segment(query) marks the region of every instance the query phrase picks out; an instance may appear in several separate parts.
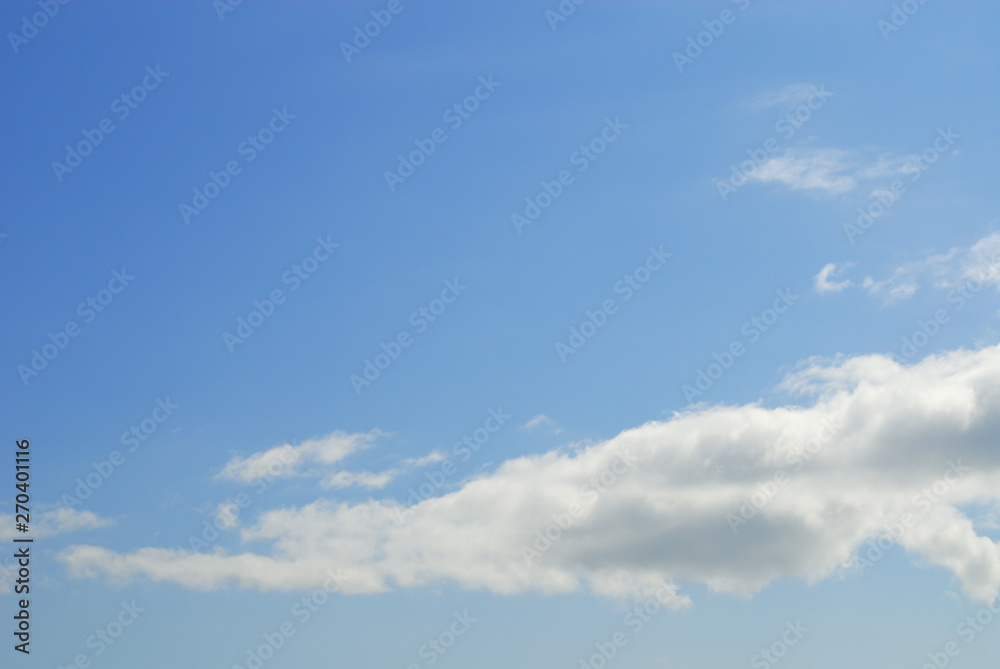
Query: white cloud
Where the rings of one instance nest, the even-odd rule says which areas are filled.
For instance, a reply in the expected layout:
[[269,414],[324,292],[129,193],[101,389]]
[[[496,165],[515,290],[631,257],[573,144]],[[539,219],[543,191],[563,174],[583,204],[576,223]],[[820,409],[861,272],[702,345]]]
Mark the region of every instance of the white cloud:
[[[809,400],[807,405],[769,408],[759,404],[694,408],[663,422],[649,422],[596,445],[507,460],[494,472],[466,482],[458,489],[409,507],[403,523],[398,502],[387,499],[350,504],[328,500],[266,512],[240,535],[245,542],[268,547],[264,552],[197,554],[182,550],[144,548],[125,554],[93,546],[72,546],[60,556],[72,573],[123,582],[139,577],[211,590],[229,584],[265,590],[316,588],[337,567],[351,576],[348,592],[375,592],[451,581],[461,587],[507,594],[530,590],[562,594],[585,587],[601,596],[644,596],[661,582],[702,583],[715,591],[750,595],[779,577],[813,581],[849,571],[855,551],[909,511],[918,521],[899,541],[910,554],[951,571],[969,597],[990,601],[1000,589],[1000,544],[980,535],[959,509],[1000,500],[1000,391],[1000,346],[976,351],[954,351],[903,367],[884,355],[808,361],[784,381],[782,389]],[[747,525],[734,534],[726,518],[781,469],[789,479]],[[521,548],[537,541],[536,531],[552,526],[576,502],[583,510],[544,554],[527,564]],[[917,512],[914,497],[942,477],[952,461],[972,469],[934,497],[934,504]],[[624,451],[638,460],[599,495],[589,490]],[[811,461],[801,460],[805,447],[822,444]]]
[[851,264],[840,265],[833,263],[829,263],[822,268],[815,278],[814,284],[816,292],[821,294],[835,292],[839,292],[851,285],[849,280],[838,281],[836,282],[829,280],[832,278],[839,278],[843,273],[844,269]]
[[[65,507],[33,514],[32,521],[29,525],[30,530],[29,535],[38,538],[64,534],[79,530],[100,528],[113,524],[110,519],[102,518],[89,511],[80,511]],[[24,536],[15,529],[15,515],[0,514],[0,540],[5,541],[18,537]]]
[[[869,194],[869,198],[873,200],[878,200],[885,208],[901,199],[901,195],[887,188],[876,188]],[[884,216],[887,212],[884,208],[881,212],[875,211],[868,214],[874,219]]]
[[382,489],[400,473],[396,468],[377,473],[340,471],[325,477],[321,484],[328,487],[339,488],[358,486],[370,489]]
[[286,444],[253,454],[247,457],[233,456],[216,478],[248,483],[264,477],[283,478],[308,475],[323,476],[319,484],[324,487],[339,488],[358,486],[370,489],[382,489],[397,477],[413,469],[423,467],[446,459],[446,454],[437,450],[423,457],[403,459],[398,467],[378,472],[340,470],[331,472],[325,470],[356,452],[370,447],[378,437],[386,434],[376,429],[367,433],[348,433],[337,431],[323,437],[302,442],[297,447]]
[[995,288],[1000,290],[1000,232],[994,232],[975,243],[967,251],[960,253],[959,258],[960,275],[949,282],[946,278],[944,284],[951,286],[966,281],[980,281]]
[[[30,531],[27,535],[35,539],[59,535],[81,530],[100,528],[114,524],[110,519],[102,518],[89,511],[78,511],[70,508],[62,507],[52,510],[32,513],[29,525]],[[0,565],[0,593],[12,592],[12,585],[17,577],[17,562],[7,554]],[[16,538],[23,538],[27,536],[16,530],[16,515],[0,514],[0,541],[8,542]],[[18,543],[9,545],[17,547]]]
[[248,483],[265,477],[280,478],[298,476],[308,473],[303,467],[310,465],[332,465],[358,451],[370,447],[375,439],[383,434],[378,429],[365,433],[349,433],[337,431],[322,437],[305,441],[297,446],[287,444],[264,451],[255,453],[247,457],[233,456],[216,478],[234,480]]
[[866,158],[858,153],[835,149],[804,149],[792,148],[763,162],[747,176],[749,180],[783,185],[793,190],[821,191],[833,195],[845,193],[858,187],[860,182],[891,177],[905,172],[908,158],[880,156],[874,159]]
[[816,94],[816,86],[809,84],[793,84],[785,87],[776,92],[762,94],[744,102],[743,106],[755,110],[759,110],[779,106],[790,106],[804,103]]
[[212,516],[215,520],[215,524],[221,529],[232,529],[239,525],[240,521],[239,517],[240,509],[239,505],[234,501],[228,501],[218,504]]
[[402,461],[402,466],[409,468],[418,468],[446,460],[448,457],[446,453],[441,451],[435,451],[427,455],[419,458],[407,458]]
[[554,427],[556,423],[550,418],[543,414],[538,414],[530,419],[523,425],[519,429],[523,431],[531,432],[542,426],[553,426],[552,433],[557,434],[563,432],[561,428]]
[[880,281],[876,281],[871,277],[866,277],[859,285],[872,296],[881,296],[886,304],[897,300],[911,298],[919,288],[919,284],[909,275],[909,271],[900,268],[889,277]]
[[996,502],[992,507],[983,513],[980,517],[976,519],[976,526],[980,528],[992,530],[1000,530],[1000,502]]
[[851,264],[827,263],[816,276],[814,285],[817,293],[838,292],[850,286],[855,286],[864,290],[870,295],[880,297],[887,303],[911,297],[920,289],[920,277],[927,277],[935,287],[943,289],[971,288],[974,292],[991,285],[1000,291],[1000,232],[994,232],[966,248],[953,247],[946,253],[929,255],[919,260],[897,266],[887,278],[877,280],[869,275],[857,283],[847,279],[834,283],[829,278],[840,278]]

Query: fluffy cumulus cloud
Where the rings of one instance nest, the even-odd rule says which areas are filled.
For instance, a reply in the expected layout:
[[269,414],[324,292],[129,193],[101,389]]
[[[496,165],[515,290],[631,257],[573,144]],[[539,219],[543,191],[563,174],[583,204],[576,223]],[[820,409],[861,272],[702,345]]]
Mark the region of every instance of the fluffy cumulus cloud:
[[308,505],[267,511],[241,533],[246,552],[201,554],[176,549],[146,548],[124,553],[87,545],[70,546],[60,556],[72,573],[122,582],[139,577],[208,590],[231,584],[267,591],[319,587],[336,568],[349,577],[345,592],[374,592],[446,582],[499,593],[566,593],[583,588],[608,597],[645,596],[667,583],[678,607],[688,602],[674,584],[701,583],[716,591],[748,596],[779,577],[815,581],[837,573],[858,573],[856,555],[889,528],[898,543],[914,557],[950,571],[970,598],[991,601],[1000,590],[1000,544],[976,532],[984,526],[962,512],[968,508],[991,508],[1000,498],[1000,347],[955,351],[904,366],[882,355],[805,361],[781,386],[796,403],[785,405],[696,406],[663,422],[649,422],[603,442],[508,460],[493,472],[467,481],[457,489],[406,508],[388,499],[351,504],[322,498]]

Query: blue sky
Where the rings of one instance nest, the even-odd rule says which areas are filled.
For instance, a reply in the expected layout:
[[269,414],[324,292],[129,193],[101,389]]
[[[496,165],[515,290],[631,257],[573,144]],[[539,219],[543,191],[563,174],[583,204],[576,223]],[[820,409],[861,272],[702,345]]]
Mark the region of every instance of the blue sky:
[[[6,204],[0,260],[3,281],[5,434],[32,442],[33,569],[31,657],[6,649],[24,666],[70,666],[81,655],[95,667],[242,666],[278,633],[267,667],[371,666],[598,667],[602,647],[608,667],[837,666],[843,663],[919,668],[942,654],[955,667],[1000,661],[1000,645],[989,623],[969,638],[968,616],[986,618],[1000,588],[998,428],[1000,237],[995,197],[997,8],[985,2],[679,3],[513,2],[495,8],[466,3],[226,3],[205,1],[169,4],[9,2],[2,7]],[[143,609],[111,644],[94,641],[125,609]],[[913,524],[878,550],[878,539],[907,513]],[[629,612],[645,603],[659,611],[637,630]],[[13,462],[0,499],[13,513]],[[0,538],[11,547],[13,516],[1,516]],[[0,585],[4,612],[16,606],[7,578]],[[445,653],[425,644],[455,635]]]

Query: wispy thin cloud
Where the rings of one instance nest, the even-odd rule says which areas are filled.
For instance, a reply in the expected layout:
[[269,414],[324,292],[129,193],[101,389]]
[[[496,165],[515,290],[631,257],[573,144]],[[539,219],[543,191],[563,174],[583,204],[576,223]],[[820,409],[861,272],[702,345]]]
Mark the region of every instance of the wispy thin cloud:
[[895,176],[903,173],[909,161],[904,157],[895,158],[884,156],[868,158],[859,153],[830,148],[824,149],[813,149],[791,148],[759,165],[748,177],[750,181],[779,184],[793,190],[816,191],[832,195],[842,194],[858,188],[861,183]]
[[992,286],[1000,290],[1000,232],[995,232],[979,240],[968,247],[953,247],[944,253],[927,255],[923,258],[897,266],[885,278],[877,279],[869,275],[859,280],[843,279],[838,281],[853,263],[827,263],[815,277],[814,286],[817,293],[822,294],[840,292],[849,287],[855,287],[865,291],[868,295],[881,298],[884,302],[889,303],[910,298],[921,288],[923,280],[940,289],[952,289],[971,282]]
[[425,456],[418,458],[406,458],[402,460],[402,466],[409,468],[418,468],[446,460],[448,458],[447,454],[441,451],[435,451]]
[[[31,536],[37,538],[60,535],[81,530],[105,527],[113,524],[112,520],[100,517],[89,511],[72,509],[63,507],[54,510],[32,513],[33,520],[30,524]],[[0,540],[4,541],[23,536],[15,530],[15,519],[14,515],[0,514]]]
[[532,432],[538,428],[545,426],[552,426],[552,432],[556,434],[561,433],[563,429],[555,427],[555,422],[550,418],[544,414],[538,414],[530,419],[524,424],[519,427],[520,431]]
[[286,444],[253,454],[246,457],[234,456],[215,478],[232,480],[248,483],[265,477],[282,478],[306,475],[310,473],[309,465],[331,466],[354,453],[372,446],[377,438],[385,434],[376,429],[366,433],[349,433],[337,431],[322,437],[305,441],[295,446]]
[[364,471],[358,472],[340,471],[323,478],[322,485],[326,487],[341,488],[358,486],[370,489],[382,489],[401,473],[399,469],[391,469],[376,473]]
[[838,278],[842,275],[845,269],[850,266],[850,263],[839,265],[836,263],[827,263],[814,278],[814,285],[816,292],[822,294],[840,292],[851,285],[851,280],[832,281],[831,279]]
[[787,107],[801,104],[807,101],[816,94],[816,85],[801,83],[787,86],[775,91],[763,93],[741,103],[744,108],[756,111],[779,106]]

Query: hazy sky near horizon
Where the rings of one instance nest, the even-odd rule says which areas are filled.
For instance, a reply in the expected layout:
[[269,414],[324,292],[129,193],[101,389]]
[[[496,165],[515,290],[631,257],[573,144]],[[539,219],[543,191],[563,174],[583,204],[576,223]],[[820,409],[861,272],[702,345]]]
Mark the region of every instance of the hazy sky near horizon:
[[[988,2],[581,2],[446,3],[72,2],[18,0],[1,7],[5,220],[0,226],[4,424],[10,458],[0,469],[0,600],[3,665],[32,667],[464,667],[710,669],[721,667],[984,667],[1000,662],[1000,392],[1000,235],[996,192],[998,7]],[[14,440],[31,440],[31,656],[13,648]]]

